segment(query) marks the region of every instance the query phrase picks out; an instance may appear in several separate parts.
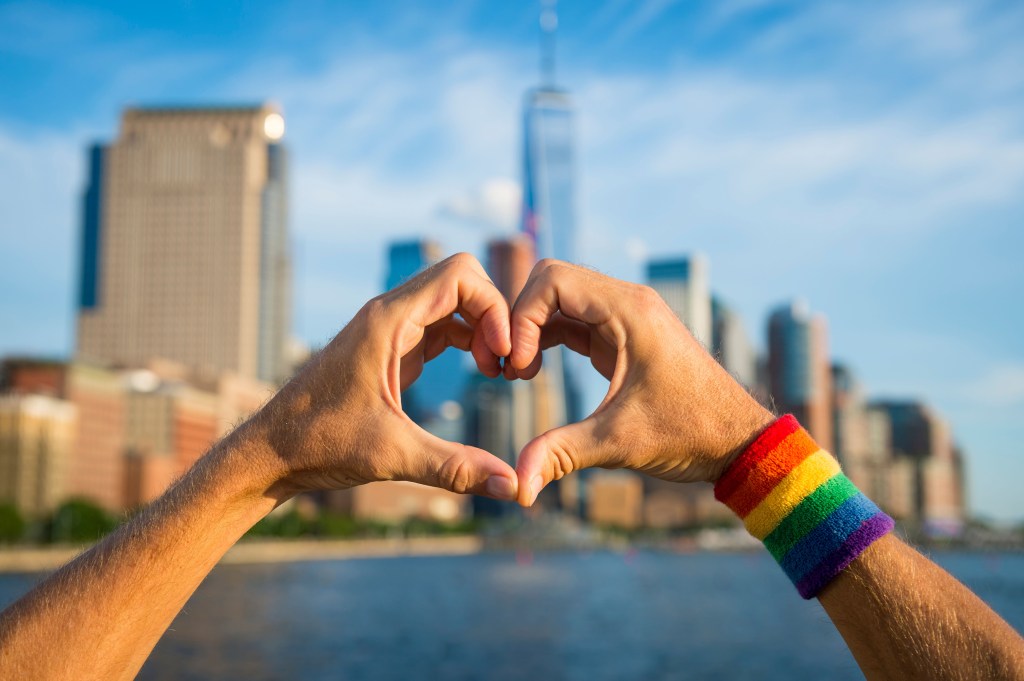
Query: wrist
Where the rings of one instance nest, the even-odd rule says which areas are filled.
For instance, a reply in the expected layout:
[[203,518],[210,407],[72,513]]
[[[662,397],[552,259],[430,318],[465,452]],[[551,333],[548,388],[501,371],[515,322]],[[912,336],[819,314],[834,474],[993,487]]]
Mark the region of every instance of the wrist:
[[218,488],[228,506],[243,514],[256,514],[258,520],[296,494],[286,486],[286,465],[276,451],[265,429],[255,422],[255,417],[241,425],[221,441],[207,456],[210,471],[209,476],[215,479]]
[[740,389],[741,395],[736,396],[733,408],[723,410],[725,417],[720,419],[717,425],[718,433],[718,441],[715,449],[714,464],[706,481],[716,484],[736,460],[758,437],[776,421],[777,417],[751,397],[748,393]]

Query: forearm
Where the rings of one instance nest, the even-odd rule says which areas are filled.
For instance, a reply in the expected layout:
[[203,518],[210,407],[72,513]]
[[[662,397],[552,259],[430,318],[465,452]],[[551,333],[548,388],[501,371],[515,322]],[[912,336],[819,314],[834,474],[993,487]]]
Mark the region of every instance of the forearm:
[[238,432],[216,447],[157,501],[96,546],[65,566],[0,616],[0,678],[133,678],[166,628],[209,571],[244,532],[275,507],[277,500],[263,492],[253,472],[256,443]]
[[938,566],[890,534],[872,545],[819,595],[819,599],[868,679],[1024,679],[1024,640],[1003,620],[967,588]]
[[401,392],[417,378],[424,363],[452,346],[472,353],[481,371],[492,378],[501,372],[500,359],[511,354],[508,304],[473,257],[459,253],[370,303],[254,417],[230,435],[153,505],[107,539],[52,576],[0,616],[0,678],[132,678],[181,607],[229,547],[280,502],[302,491],[340,489],[380,480],[405,480],[507,500],[517,497],[516,473],[506,462],[481,449],[443,440],[415,425],[401,409]]
[[869,679],[912,679],[1021,678],[1024,674],[1024,647],[1019,636],[986,605],[950,575],[890,534],[894,522],[844,476],[834,458],[818,446],[790,415],[775,421],[741,454],[716,483],[715,494],[743,519],[746,529],[763,542],[805,599],[818,596]]

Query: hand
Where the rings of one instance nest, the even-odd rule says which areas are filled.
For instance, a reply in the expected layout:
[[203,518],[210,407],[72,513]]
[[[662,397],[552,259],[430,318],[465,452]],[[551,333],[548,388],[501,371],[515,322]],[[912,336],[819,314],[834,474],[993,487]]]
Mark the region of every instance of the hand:
[[474,257],[458,253],[398,287],[368,302],[342,331],[246,425],[271,446],[267,460],[273,496],[285,498],[301,491],[346,488],[378,480],[408,480],[463,493],[472,493],[510,501],[517,497],[517,480],[514,470],[505,462],[483,450],[437,438],[413,423],[402,410],[400,393],[420,375],[423,365],[450,346],[471,352],[480,371],[493,378],[501,374],[500,358],[510,354],[509,310],[506,302]]
[[511,318],[512,356],[504,371],[507,378],[533,378],[542,364],[541,350],[560,344],[590,358],[593,365],[610,383],[607,396],[587,419],[544,433],[524,446],[517,465],[520,504],[531,505],[546,484],[583,467],[629,468],[675,482],[716,481],[734,457],[772,421],[774,416],[755,401],[701,346],[653,289],[609,278],[584,268],[553,260],[539,261],[514,305]]

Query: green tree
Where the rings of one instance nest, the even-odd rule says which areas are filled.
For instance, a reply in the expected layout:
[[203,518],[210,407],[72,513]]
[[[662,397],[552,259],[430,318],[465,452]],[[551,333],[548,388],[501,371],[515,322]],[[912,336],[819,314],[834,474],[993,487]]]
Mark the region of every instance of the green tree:
[[115,528],[118,524],[106,511],[91,501],[84,499],[72,499],[63,503],[55,512],[50,522],[48,536],[51,541],[59,543],[82,543],[95,541]]
[[8,503],[0,504],[0,544],[7,544],[16,542],[21,539],[24,533],[26,525],[25,521],[16,507]]
[[297,510],[293,509],[277,518],[276,536],[287,538],[296,538],[309,534],[312,527],[311,523],[307,520]]
[[349,538],[355,536],[360,529],[357,523],[351,516],[342,514],[333,513],[326,511],[320,515],[317,521],[317,535],[332,538]]

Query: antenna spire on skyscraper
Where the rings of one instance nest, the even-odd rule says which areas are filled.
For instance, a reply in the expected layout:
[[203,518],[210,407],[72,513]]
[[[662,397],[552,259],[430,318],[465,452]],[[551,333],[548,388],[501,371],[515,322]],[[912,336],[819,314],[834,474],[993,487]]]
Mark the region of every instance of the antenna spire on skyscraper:
[[556,31],[558,26],[557,5],[557,0],[543,0],[540,18],[540,26],[542,31],[541,40],[541,65],[542,85],[546,87],[553,87],[555,82]]

